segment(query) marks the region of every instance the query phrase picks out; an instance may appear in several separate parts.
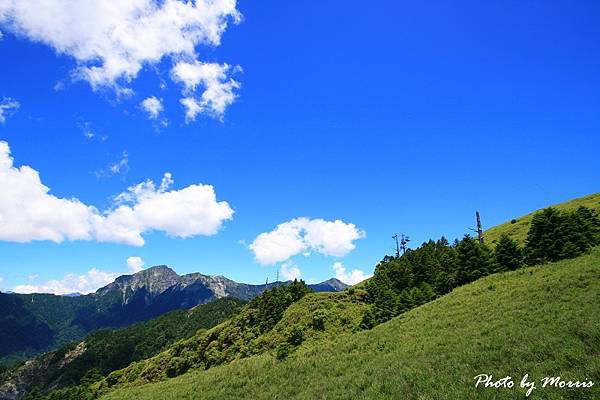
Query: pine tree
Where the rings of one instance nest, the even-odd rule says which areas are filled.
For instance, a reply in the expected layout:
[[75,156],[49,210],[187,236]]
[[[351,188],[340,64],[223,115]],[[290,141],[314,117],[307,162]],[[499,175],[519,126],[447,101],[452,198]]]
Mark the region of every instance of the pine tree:
[[561,233],[561,227],[564,232],[564,216],[557,210],[550,207],[534,214],[526,241],[525,252],[526,260],[527,264],[532,265],[539,264],[548,261],[555,261],[559,260],[564,242],[563,237],[565,233]]
[[479,241],[467,235],[458,243],[456,248],[457,254],[457,283],[460,285],[470,282],[487,275],[495,270],[495,264],[491,252],[488,247],[484,244],[479,243]]
[[522,250],[514,240],[507,235],[502,235],[497,244],[495,250],[495,257],[499,272],[515,270],[523,266],[523,254]]

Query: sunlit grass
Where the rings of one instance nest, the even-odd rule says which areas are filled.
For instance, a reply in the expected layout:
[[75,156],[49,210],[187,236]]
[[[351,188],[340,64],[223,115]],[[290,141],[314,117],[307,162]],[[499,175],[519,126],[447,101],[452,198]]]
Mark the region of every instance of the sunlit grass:
[[[525,241],[534,212],[529,214],[515,219],[514,223],[510,221],[494,227],[484,232],[484,237],[487,243],[493,246],[503,234],[507,234],[522,245]],[[600,192],[552,206],[553,207],[560,210],[574,210],[581,206],[584,206],[597,211],[600,212]]]
[[[310,340],[284,361],[277,361],[270,352],[204,371],[196,371],[162,382],[117,390],[107,395],[104,400],[161,399],[447,399],[509,399],[524,398],[523,389],[518,388],[521,377],[526,373],[534,380],[557,375],[569,379],[591,379],[597,384],[590,389],[536,389],[530,397],[534,399],[598,399],[600,393],[600,248],[590,254],[571,260],[490,276],[458,289],[447,295],[368,331],[342,336],[335,340]],[[516,381],[514,389],[494,389],[474,388],[474,376],[481,373],[493,374],[496,378],[512,375]]]

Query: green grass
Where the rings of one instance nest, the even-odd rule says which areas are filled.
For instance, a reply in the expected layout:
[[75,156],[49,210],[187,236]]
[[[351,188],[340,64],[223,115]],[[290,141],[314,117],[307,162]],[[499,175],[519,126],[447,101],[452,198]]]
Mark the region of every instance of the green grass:
[[[192,368],[203,368],[222,364],[267,352],[274,353],[279,345],[288,343],[293,326],[302,326],[304,344],[317,343],[350,334],[358,329],[367,306],[364,299],[365,291],[353,290],[336,293],[314,293],[308,294],[288,307],[273,328],[259,335],[255,328],[247,322],[252,319],[255,311],[249,303],[238,315],[207,331],[203,329],[191,338],[177,342],[161,353],[151,358],[133,363],[124,369],[113,372],[106,378],[95,384],[95,388],[101,391],[112,390],[117,387],[133,386],[165,379],[173,374],[174,365],[181,362],[183,358],[193,364]],[[317,310],[325,313],[324,329],[313,327],[313,316]],[[297,350],[297,346],[288,346],[291,353]]]
[[[512,238],[522,245],[525,242],[529,228],[534,212],[516,219],[515,223],[509,221],[485,231],[484,236],[486,243],[494,245],[503,234],[507,234]],[[584,206],[597,211],[600,212],[600,192],[551,206],[560,210],[573,210],[581,206]]]
[[[600,399],[600,248],[595,248],[592,253],[575,259],[490,276],[455,290],[451,293],[370,330],[345,335],[333,340],[308,340],[294,353],[283,361],[277,361],[270,352],[201,371],[193,371],[176,378],[156,383],[119,389],[106,395],[103,400],[160,399],[402,399],[428,400],[501,399],[523,399],[524,391],[518,387],[523,373],[539,383],[530,399]],[[569,379],[591,379],[596,385],[589,389],[575,389],[539,388],[541,377],[557,375]],[[497,378],[512,376],[517,387],[512,389],[474,388],[474,376],[481,373],[493,374]]]

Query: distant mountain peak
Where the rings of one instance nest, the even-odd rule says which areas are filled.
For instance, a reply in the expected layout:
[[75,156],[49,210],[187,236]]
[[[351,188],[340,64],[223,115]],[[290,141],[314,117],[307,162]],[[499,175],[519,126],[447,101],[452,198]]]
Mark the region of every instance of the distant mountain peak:
[[316,291],[342,291],[351,286],[348,285],[336,278],[331,278],[315,285],[309,285]]
[[115,281],[97,291],[99,293],[107,293],[115,291],[121,292],[125,298],[128,293],[135,292],[141,289],[145,289],[149,294],[160,294],[170,287],[178,283],[180,276],[172,269],[165,265],[157,265],[140,271],[131,275],[122,275],[115,279]]

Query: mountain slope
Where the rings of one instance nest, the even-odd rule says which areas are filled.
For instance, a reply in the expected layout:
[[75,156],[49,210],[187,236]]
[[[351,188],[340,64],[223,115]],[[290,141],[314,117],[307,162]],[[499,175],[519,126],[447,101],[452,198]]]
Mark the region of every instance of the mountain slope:
[[294,292],[286,293],[279,289],[266,292],[245,306],[240,313],[229,320],[205,332],[199,332],[193,337],[175,344],[156,356],[131,365],[124,369],[111,374],[96,385],[103,390],[111,390],[116,387],[155,381],[171,376],[179,375],[190,369],[199,368],[203,369],[232,362],[236,360],[276,350],[281,358],[291,353],[302,343],[317,342],[350,333],[358,329],[366,307],[363,291],[348,290],[341,293],[315,293],[295,295]]
[[[257,285],[239,283],[220,276],[210,276],[196,273],[180,276],[167,266],[162,265],[146,269],[135,274],[120,276],[112,283],[92,294],[81,296],[58,296],[47,294],[10,294],[0,293],[0,332],[2,339],[0,343],[0,363],[9,363],[40,354],[81,339],[88,333],[101,328],[126,326],[136,322],[149,320],[170,311],[189,308],[225,297],[233,297],[243,300],[250,300],[268,288],[285,284],[285,282]],[[315,285],[315,290],[324,291],[339,291],[347,286],[335,279]]]
[[[524,244],[531,221],[535,212],[534,212],[496,226],[484,232],[484,236],[486,243],[494,245],[503,234],[507,234],[519,243]],[[600,213],[600,193],[595,193],[579,198],[571,200],[551,206],[559,210],[574,210],[581,206],[587,207]]]
[[45,354],[27,362],[22,366],[10,372],[5,382],[0,382],[0,399],[21,399],[35,387],[44,392],[54,389],[78,384],[83,380],[92,378],[99,375],[106,375],[115,370],[125,367],[131,363],[153,356],[175,341],[191,337],[200,329],[208,329],[226,320],[238,312],[244,303],[243,301],[228,297],[195,307],[191,310],[182,310],[170,312],[147,322],[138,323],[127,327],[115,330],[101,330],[87,336],[84,340]]
[[[369,331],[364,331],[332,341],[309,342],[284,361],[277,361],[272,354],[264,354],[204,371],[194,371],[164,382],[120,389],[106,395],[103,400],[164,399],[196,399],[201,392],[203,399],[251,398],[256,399],[308,399],[319,398],[340,399],[370,398],[397,399],[504,399],[523,398],[524,390],[518,387],[522,376],[527,373],[537,386],[530,398],[545,399],[597,399],[600,395],[600,248],[596,248],[592,253],[575,259],[489,276],[455,290],[449,294],[406,313]],[[512,376],[516,383],[513,389],[474,388],[474,377],[481,373],[491,374],[496,378]],[[585,389],[541,388],[540,379],[547,376],[560,376],[566,380],[595,381],[595,386]]]

